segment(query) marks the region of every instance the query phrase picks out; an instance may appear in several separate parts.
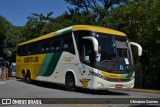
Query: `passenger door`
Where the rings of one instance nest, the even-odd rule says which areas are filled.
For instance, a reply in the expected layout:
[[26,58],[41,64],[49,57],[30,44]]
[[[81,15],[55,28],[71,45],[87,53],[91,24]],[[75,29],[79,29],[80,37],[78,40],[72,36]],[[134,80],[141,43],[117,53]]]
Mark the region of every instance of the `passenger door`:
[[82,64],[79,65],[81,78],[80,81],[82,85],[82,87],[87,88],[92,88],[93,86],[92,76],[90,72],[91,71],[93,70],[92,65],[93,67],[94,59],[95,59],[94,55],[92,42],[88,40],[84,40],[83,44],[82,45],[82,51],[80,52],[82,52],[81,56],[82,54],[81,58]]

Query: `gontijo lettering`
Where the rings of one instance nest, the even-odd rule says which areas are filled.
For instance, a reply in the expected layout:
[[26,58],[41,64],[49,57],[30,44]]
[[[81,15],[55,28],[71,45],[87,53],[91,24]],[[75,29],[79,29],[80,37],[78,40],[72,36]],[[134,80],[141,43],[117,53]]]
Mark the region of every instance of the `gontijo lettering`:
[[39,60],[38,56],[36,57],[26,57],[24,58],[24,62],[38,62],[38,58]]

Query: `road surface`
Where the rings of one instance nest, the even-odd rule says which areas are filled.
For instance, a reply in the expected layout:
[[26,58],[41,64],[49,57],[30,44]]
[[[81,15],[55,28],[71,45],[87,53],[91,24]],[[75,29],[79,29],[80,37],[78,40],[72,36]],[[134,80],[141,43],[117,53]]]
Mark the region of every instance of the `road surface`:
[[[27,106],[34,107],[32,106],[40,107],[38,106],[45,107],[65,107],[94,107],[151,107],[160,107],[160,92],[156,92],[152,93],[148,92],[139,92],[122,90],[118,90],[98,91],[84,90],[80,89],[76,92],[72,92],[68,91],[65,90],[65,87],[54,84],[41,82],[33,82],[32,84],[28,84],[16,79],[13,77],[9,79],[11,80],[4,81],[0,81],[0,103],[2,103],[2,99],[11,99],[11,104],[0,104],[0,106],[9,107],[19,107],[23,106],[23,107]],[[37,104],[41,104],[42,102],[42,105],[28,105],[28,100],[33,101],[37,102]],[[14,99],[17,100],[21,100],[25,102],[20,102],[20,104],[17,102],[13,101]],[[26,99],[21,99],[21,98],[25,98]],[[26,104],[22,105],[21,103]],[[76,103],[79,101],[80,103]],[[153,103],[155,104],[157,105],[153,105]],[[70,102],[74,101],[73,102],[73,103]],[[82,103],[84,103],[86,104],[82,104]],[[106,103],[103,102],[108,102]]]

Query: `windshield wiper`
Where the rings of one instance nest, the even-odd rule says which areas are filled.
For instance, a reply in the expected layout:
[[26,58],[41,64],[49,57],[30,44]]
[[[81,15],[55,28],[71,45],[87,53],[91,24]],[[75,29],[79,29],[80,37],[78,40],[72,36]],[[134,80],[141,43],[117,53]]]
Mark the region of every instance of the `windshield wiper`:
[[103,62],[110,62],[110,60],[102,60],[104,61],[100,61]]
[[111,58],[113,59],[110,61],[114,62],[111,69],[108,71],[112,71],[116,63],[120,64],[119,63],[118,57],[115,58]]

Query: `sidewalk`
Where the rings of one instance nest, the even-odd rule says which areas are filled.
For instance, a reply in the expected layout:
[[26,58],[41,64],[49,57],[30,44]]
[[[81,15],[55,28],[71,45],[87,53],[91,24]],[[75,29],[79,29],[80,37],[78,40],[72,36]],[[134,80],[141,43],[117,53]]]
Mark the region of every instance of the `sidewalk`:
[[148,93],[146,92],[151,93],[156,93],[160,94],[160,90],[156,90],[148,89],[140,89],[132,88],[134,89],[129,89],[128,91],[141,92],[145,92]]
[[[140,89],[135,88],[131,89],[120,89],[120,91],[127,91],[140,92],[151,93],[155,93],[160,94],[160,90],[156,90],[148,89]],[[114,89],[113,88],[113,90],[114,90]],[[116,90],[116,89],[115,88],[115,90]]]

